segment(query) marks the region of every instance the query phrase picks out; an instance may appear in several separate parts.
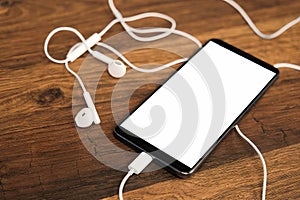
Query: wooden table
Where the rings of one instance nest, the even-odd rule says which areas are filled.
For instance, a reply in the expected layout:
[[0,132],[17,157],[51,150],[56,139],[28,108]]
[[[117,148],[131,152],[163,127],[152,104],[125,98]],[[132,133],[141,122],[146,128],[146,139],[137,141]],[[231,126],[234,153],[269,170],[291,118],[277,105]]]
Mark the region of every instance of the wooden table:
[[[117,199],[118,186],[125,173],[110,168],[100,162],[86,150],[75,129],[72,112],[72,99],[73,85],[77,83],[72,75],[67,73],[62,65],[51,63],[43,54],[43,43],[48,33],[57,26],[69,26],[77,28],[86,37],[100,30],[112,20],[113,16],[105,0],[89,0],[83,1],[63,0],[0,0],[0,153],[0,199]],[[263,173],[260,161],[252,148],[233,131],[209,157],[197,173],[189,179],[178,179],[164,170],[146,173],[131,178],[125,188],[125,199],[260,199]],[[300,139],[299,72],[289,69],[281,69],[280,77],[261,99],[240,122],[241,129],[254,141],[264,154],[268,168],[268,176],[267,199],[300,199]],[[220,0],[209,1],[205,0],[184,1],[164,0],[138,1],[126,1],[116,0],[116,5],[125,16],[151,11],[166,13],[176,19],[179,29],[188,32],[204,42],[212,38],[219,38],[240,48],[272,64],[280,62],[290,62],[300,65],[299,46],[300,25],[292,28],[278,38],[270,41],[263,40],[255,36],[235,10]],[[300,1],[238,0],[263,32],[271,33],[299,15]],[[97,109],[103,122],[101,125],[111,142],[126,150],[131,150],[114,138],[111,132],[116,124],[110,107],[111,93],[118,80],[112,78],[105,72],[101,78],[95,97]],[[126,54],[131,61],[138,65],[144,64],[150,61],[166,63],[177,56],[163,51],[142,49]],[[78,41],[77,37],[69,33],[62,33],[51,41],[50,52],[54,57],[63,58],[70,47]],[[136,90],[130,100],[131,109],[144,99],[156,88],[158,84],[150,84]],[[166,22],[154,18],[131,23],[135,26],[169,26]],[[161,82],[169,76],[170,72],[160,72],[147,77]],[[107,39],[122,31],[121,26],[117,25],[103,39]],[[143,74],[137,73],[131,77],[133,82],[143,79]],[[84,57],[72,64],[74,70],[79,69]],[[122,158],[107,149],[107,155],[116,160]],[[121,107],[121,113],[116,121],[121,119],[126,113],[126,109]],[[119,100],[127,95],[125,90]]]

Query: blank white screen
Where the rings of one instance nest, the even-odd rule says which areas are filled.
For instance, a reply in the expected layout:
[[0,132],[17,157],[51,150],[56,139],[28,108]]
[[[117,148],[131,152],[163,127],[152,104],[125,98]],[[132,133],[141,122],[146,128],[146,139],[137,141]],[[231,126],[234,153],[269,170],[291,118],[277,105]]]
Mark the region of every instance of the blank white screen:
[[[178,160],[189,167],[192,168],[197,162],[222,134],[261,91],[276,74],[269,70],[211,41],[205,47],[189,60],[186,64],[146,101],[128,118],[120,125],[122,127]],[[193,137],[189,144],[183,147],[178,148],[178,143],[172,147],[172,143],[179,134],[188,134],[186,130],[181,130],[183,108],[189,105],[182,105],[182,102],[189,104],[191,97],[187,95],[184,100],[178,98],[175,92],[175,87],[179,87],[176,81],[178,76],[182,76],[193,92],[194,97],[197,103],[194,109],[198,111],[196,118],[198,122],[194,132]],[[218,73],[223,87],[224,99],[220,99],[224,105],[225,111],[222,124],[218,132],[209,135],[210,126],[215,118],[214,113],[214,107],[212,99],[212,86],[208,84],[207,78],[202,72],[206,67],[206,70],[210,69],[214,66]],[[150,136],[144,133],[147,129],[155,120],[159,120],[159,117],[153,119],[150,115],[151,109],[156,106],[161,107],[164,111],[166,121],[161,126],[156,134]],[[179,153],[174,151],[177,149],[185,149]],[[208,56],[211,61],[206,61]],[[195,121],[193,118],[189,120]]]

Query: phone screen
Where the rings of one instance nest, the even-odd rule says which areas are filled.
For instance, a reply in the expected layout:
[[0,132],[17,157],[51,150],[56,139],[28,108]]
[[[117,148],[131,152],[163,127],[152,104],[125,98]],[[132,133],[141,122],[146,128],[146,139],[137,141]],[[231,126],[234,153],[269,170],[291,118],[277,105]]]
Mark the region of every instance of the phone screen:
[[124,120],[119,126],[138,138],[153,146],[188,167],[193,168],[199,161],[216,143],[222,136],[227,131],[234,126],[238,119],[262,93],[278,74],[278,71],[262,61],[256,60],[248,54],[239,52],[236,48],[233,52],[232,46],[211,40],[188,61],[155,92]]

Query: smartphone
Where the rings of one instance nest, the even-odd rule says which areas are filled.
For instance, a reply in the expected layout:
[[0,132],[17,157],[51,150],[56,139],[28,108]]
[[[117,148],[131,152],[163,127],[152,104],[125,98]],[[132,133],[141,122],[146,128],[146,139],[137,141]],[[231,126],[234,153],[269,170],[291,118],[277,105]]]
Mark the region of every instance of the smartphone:
[[186,177],[196,171],[207,156],[230,131],[255,102],[259,99],[271,84],[275,81],[279,74],[278,69],[223,41],[216,39],[211,39],[186,62],[140,105],[125,118],[114,130],[114,134],[117,139],[139,151],[143,151],[151,154],[156,162],[169,171],[181,177]]

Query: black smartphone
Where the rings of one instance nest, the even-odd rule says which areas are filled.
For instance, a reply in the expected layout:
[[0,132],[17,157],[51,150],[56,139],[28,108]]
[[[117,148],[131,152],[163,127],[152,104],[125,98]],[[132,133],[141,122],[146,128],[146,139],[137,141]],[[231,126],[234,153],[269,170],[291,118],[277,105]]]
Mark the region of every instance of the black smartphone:
[[147,152],[153,156],[155,161],[169,171],[181,177],[186,177],[194,172],[209,154],[217,145],[230,131],[253,104],[258,100],[271,84],[275,81],[279,74],[279,71],[271,65],[250,55],[235,47],[218,39],[211,39],[185,63],[180,67],[176,71],[172,76],[140,105],[123,120],[114,130],[114,134],[118,139],[139,151]]

